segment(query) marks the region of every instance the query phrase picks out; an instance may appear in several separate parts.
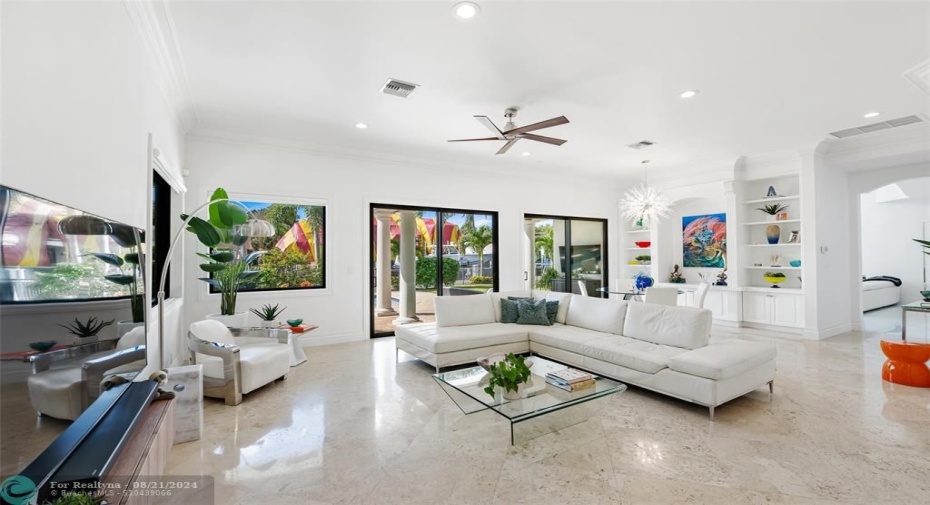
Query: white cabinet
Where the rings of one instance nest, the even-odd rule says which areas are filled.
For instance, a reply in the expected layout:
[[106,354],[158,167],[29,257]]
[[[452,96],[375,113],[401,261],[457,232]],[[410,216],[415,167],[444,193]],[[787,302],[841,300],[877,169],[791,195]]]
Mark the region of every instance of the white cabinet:
[[804,328],[804,301],[802,293],[743,291],[743,321],[745,322],[787,327]]
[[[715,320],[739,322],[739,292],[723,288],[711,287],[705,297],[703,308],[707,309],[711,311]],[[678,306],[694,306],[695,291],[696,287],[692,285],[678,285],[667,283],[660,283],[659,285],[665,287],[679,287],[683,292],[678,295]]]

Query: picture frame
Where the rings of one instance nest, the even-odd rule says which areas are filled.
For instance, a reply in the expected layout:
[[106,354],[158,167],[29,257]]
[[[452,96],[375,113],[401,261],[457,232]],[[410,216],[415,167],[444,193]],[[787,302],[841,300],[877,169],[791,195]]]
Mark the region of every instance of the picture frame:
[[792,230],[788,240],[787,243],[800,243],[800,231],[798,230]]

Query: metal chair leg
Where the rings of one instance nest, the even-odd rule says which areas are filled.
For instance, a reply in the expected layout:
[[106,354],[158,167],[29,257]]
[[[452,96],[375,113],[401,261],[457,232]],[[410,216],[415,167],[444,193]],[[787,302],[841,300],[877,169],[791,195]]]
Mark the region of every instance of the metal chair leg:
[[773,387],[774,379],[773,381],[769,381],[768,384],[770,395],[770,401],[773,395]]

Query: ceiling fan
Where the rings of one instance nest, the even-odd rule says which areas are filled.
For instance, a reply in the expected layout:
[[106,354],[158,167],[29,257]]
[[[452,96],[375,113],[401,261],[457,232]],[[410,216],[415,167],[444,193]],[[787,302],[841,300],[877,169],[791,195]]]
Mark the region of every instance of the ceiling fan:
[[491,141],[502,140],[507,142],[495,153],[498,155],[506,153],[519,139],[526,139],[561,146],[566,140],[534,134],[530,132],[546,128],[569,123],[567,117],[561,116],[518,128],[513,121],[517,112],[517,108],[507,108],[504,115],[507,121],[502,132],[487,116],[473,116],[477,120],[490,130],[496,136],[485,138],[448,140],[448,142]]

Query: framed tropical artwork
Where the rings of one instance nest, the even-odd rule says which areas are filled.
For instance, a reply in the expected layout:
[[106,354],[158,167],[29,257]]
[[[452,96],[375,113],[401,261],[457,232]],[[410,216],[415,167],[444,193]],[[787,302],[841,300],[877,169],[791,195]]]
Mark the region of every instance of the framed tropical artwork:
[[682,227],[683,267],[711,268],[724,268],[726,264],[726,213],[722,213],[682,217]]

